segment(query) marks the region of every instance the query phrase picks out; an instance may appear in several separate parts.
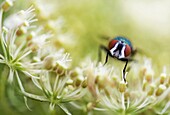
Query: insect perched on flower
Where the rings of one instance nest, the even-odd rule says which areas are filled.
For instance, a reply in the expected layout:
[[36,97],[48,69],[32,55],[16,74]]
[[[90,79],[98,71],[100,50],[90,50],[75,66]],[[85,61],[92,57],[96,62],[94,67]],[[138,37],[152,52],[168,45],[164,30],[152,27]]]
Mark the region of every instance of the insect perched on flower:
[[126,62],[126,63],[123,69],[123,79],[126,84],[126,77],[125,79],[126,69],[127,65],[129,61],[133,61],[132,57],[136,52],[136,51],[133,47],[131,41],[130,42],[127,38],[120,36],[118,36],[116,37],[109,42],[108,47],[106,47],[102,45],[100,46],[99,57],[99,62],[101,59],[101,49],[105,51],[107,53],[104,65],[108,62],[108,58],[110,55],[110,57],[118,59],[118,60]]

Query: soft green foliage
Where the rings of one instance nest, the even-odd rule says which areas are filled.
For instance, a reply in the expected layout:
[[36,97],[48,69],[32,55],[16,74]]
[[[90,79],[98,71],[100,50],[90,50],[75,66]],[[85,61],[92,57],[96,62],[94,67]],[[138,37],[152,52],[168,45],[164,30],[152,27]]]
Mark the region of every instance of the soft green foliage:
[[[132,0],[127,1],[121,0],[44,0],[0,0],[0,90],[0,111],[2,115],[10,114],[15,115],[26,114],[37,115],[63,115],[67,114],[80,115],[101,115],[105,114],[110,115],[137,115],[135,114],[147,115],[164,114],[169,115],[170,111],[170,77],[169,66],[170,62],[169,57],[169,50],[170,34],[168,31],[170,27],[170,17],[167,12],[169,7],[168,5],[169,1],[156,2],[144,0],[140,2]],[[127,83],[122,80],[122,71],[123,63],[113,59],[108,60],[110,61],[104,67],[101,62],[97,62],[98,58],[98,49],[100,44],[107,45],[109,42],[102,37],[113,37],[120,35],[129,38],[138,50],[138,54],[134,57],[137,62],[132,62],[128,65],[132,69],[126,73]],[[103,63],[105,57],[103,55]]]

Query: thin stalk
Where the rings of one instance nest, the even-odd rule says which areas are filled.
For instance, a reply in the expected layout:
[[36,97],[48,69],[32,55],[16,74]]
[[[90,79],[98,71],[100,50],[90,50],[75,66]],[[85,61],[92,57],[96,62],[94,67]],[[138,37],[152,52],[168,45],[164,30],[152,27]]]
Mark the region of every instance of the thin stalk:
[[1,7],[0,12],[0,36],[2,32],[2,19],[3,13],[3,9]]

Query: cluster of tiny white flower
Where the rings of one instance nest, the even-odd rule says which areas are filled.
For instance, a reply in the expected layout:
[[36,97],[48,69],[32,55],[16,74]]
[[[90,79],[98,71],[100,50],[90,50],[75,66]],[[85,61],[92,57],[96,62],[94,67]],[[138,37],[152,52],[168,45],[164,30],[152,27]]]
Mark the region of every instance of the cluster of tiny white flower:
[[[83,68],[86,68],[84,72],[86,77],[87,77],[87,87],[89,92],[92,96],[94,98],[93,102],[89,101],[92,99],[87,100],[91,103],[90,110],[100,110],[110,112],[110,114],[138,114],[144,111],[145,110],[152,108],[155,113],[164,114],[168,113],[169,112],[168,108],[170,107],[169,104],[169,95],[170,91],[169,82],[170,78],[166,72],[166,70],[164,66],[164,70],[159,77],[154,75],[154,71],[151,62],[152,61],[144,57],[144,64],[137,64],[134,66],[138,66],[136,70],[138,71],[134,71],[132,70],[131,74],[128,75],[127,79],[129,82],[128,84],[124,83],[124,81],[120,78],[121,74],[112,66],[113,67],[107,66],[108,65],[102,66],[100,63],[97,67],[95,63],[86,61]],[[157,110],[157,106],[163,104],[164,104],[164,106],[158,109]],[[88,65],[86,65],[90,63],[92,64]]]
[[[0,26],[0,32],[1,36],[0,43],[1,41],[0,48],[0,63],[4,65],[4,68],[8,68],[9,72],[8,79],[8,83],[13,84],[16,80],[17,84],[16,87],[19,89],[24,97],[25,103],[28,108],[27,101],[27,97],[35,100],[49,102],[50,104],[50,110],[54,110],[54,107],[57,105],[63,109],[66,113],[70,113],[68,111],[62,104],[68,102],[81,98],[84,94],[83,87],[79,84],[78,86],[71,78],[71,72],[69,72],[70,63],[72,60],[70,57],[69,53],[65,53],[64,49],[57,50],[48,40],[53,35],[49,32],[45,32],[44,27],[42,26],[38,28],[31,24],[36,21],[34,10],[33,6],[32,6],[26,10],[22,10],[17,13],[12,14],[6,18],[3,18],[3,14],[12,6],[13,1],[5,0],[1,5]],[[26,76],[30,78],[36,89],[37,86],[42,93],[42,95],[37,95],[31,92],[27,92],[22,79],[21,78],[22,76]]]

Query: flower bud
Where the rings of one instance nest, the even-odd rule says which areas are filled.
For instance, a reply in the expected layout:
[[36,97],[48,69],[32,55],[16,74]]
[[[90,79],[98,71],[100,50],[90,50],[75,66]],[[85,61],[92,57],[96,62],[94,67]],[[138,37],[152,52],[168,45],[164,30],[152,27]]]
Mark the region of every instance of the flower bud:
[[153,95],[153,94],[155,90],[155,85],[151,84],[149,87],[148,95]]
[[129,92],[125,92],[125,94],[124,94],[126,101],[129,97],[130,99],[130,93]]
[[71,71],[70,77],[73,79],[74,78],[78,76],[78,72],[76,71]]
[[95,80],[95,83],[98,84],[99,88],[102,89],[105,87],[105,84],[102,83],[106,81],[106,79],[105,81],[103,76],[97,76]]
[[72,85],[73,84],[73,80],[72,79],[68,79],[66,83],[68,85]]
[[29,41],[33,39],[34,36],[35,38],[35,34],[36,33],[33,32],[29,33],[27,37],[27,41]]
[[143,91],[145,91],[147,86],[148,86],[148,82],[145,80],[144,79],[142,86]]
[[54,66],[54,61],[53,57],[49,56],[47,56],[43,61],[44,68],[48,70],[52,69]]
[[160,84],[162,85],[159,85],[158,89],[156,91],[156,96],[159,96],[165,91],[166,87],[167,86]]
[[85,88],[87,87],[87,79],[85,79],[82,83],[82,87]]
[[23,26],[27,27],[30,26],[29,22],[27,20],[23,22]]
[[126,88],[126,83],[123,81],[122,80],[119,84],[119,90],[121,93],[125,92]]
[[79,76],[79,78],[78,76],[75,82],[75,86],[78,86],[76,87],[80,86],[80,85],[84,80],[83,76]]
[[28,44],[28,45],[33,52],[35,52],[39,49],[38,45],[31,42]]
[[1,5],[1,7],[5,12],[9,10],[9,7],[10,9],[13,5],[13,0],[5,0]]
[[89,111],[93,109],[94,105],[94,103],[90,102],[87,104],[87,110]]
[[17,36],[20,36],[26,33],[27,33],[27,28],[25,26],[21,26],[16,33]]
[[65,74],[65,72],[66,68],[61,64],[57,63],[56,64],[54,67],[55,72],[60,75],[61,75],[61,76]]
[[146,81],[150,83],[152,80],[152,76],[154,76],[150,73],[147,73],[145,76]]
[[163,84],[164,83],[166,78],[166,74],[164,73],[163,72],[160,76],[160,84]]
[[103,90],[106,96],[110,96],[111,94],[110,95],[110,90],[106,88],[101,89]]

